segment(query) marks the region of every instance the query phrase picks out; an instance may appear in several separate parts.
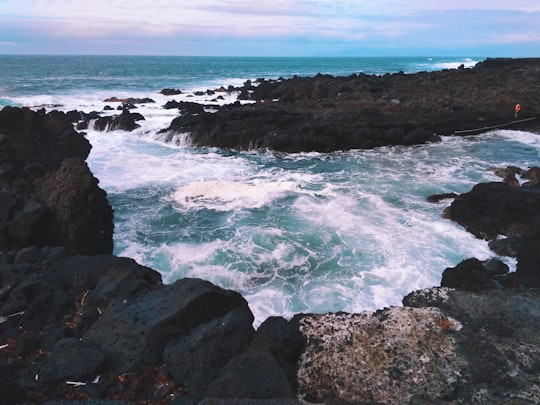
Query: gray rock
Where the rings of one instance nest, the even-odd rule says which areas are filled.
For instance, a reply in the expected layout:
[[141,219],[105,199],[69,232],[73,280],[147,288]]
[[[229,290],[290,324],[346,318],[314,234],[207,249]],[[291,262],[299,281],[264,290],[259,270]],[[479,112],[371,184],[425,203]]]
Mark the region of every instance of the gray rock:
[[225,367],[220,374],[208,387],[205,394],[205,398],[244,398],[263,399],[292,398],[296,395],[291,387],[284,371],[279,365],[273,355],[268,350],[252,350],[254,351],[243,352],[232,359]]
[[73,378],[77,381],[92,377],[97,374],[104,363],[104,355],[99,349],[90,346],[78,339],[72,338],[67,338],[57,342],[53,350],[48,357],[55,362],[58,367],[57,379]]
[[208,386],[216,377],[223,367],[233,356],[246,349],[253,333],[252,320],[244,309],[230,311],[222,317],[199,326],[188,335],[173,340],[165,347],[164,356],[169,370],[175,381],[179,384],[186,387],[192,393],[202,394]]
[[538,379],[540,372],[540,291],[536,289],[501,289],[472,292],[442,288],[435,288],[414,292],[404,298],[404,304],[415,307],[437,307],[446,315],[459,320],[464,328],[449,334],[454,342],[454,355],[460,359],[459,381],[452,399],[462,403],[478,403],[501,404],[515,403],[532,404],[540,403],[540,385]]
[[110,365],[119,373],[131,372],[161,362],[161,354],[166,343],[175,337],[188,334],[198,326],[224,316],[228,312],[234,310],[245,310],[253,320],[246,301],[238,293],[228,290],[224,290],[206,281],[198,279],[182,279],[171,285],[162,286],[133,299],[118,299],[110,303],[103,315],[92,326],[84,337],[85,341],[100,346],[107,354]]

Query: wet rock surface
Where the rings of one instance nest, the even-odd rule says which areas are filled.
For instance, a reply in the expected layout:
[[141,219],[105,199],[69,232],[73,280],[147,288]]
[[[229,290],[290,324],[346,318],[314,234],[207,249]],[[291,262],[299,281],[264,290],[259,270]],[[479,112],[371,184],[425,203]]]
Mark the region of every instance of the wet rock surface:
[[[274,80],[259,79],[254,83],[249,81],[239,90],[239,99],[256,102],[248,105],[237,103],[225,106],[215,113],[184,114],[174,120],[164,132],[179,133],[190,133],[194,145],[222,147],[242,150],[264,148],[287,152],[316,151],[325,152],[360,148],[364,149],[387,145],[409,145],[437,141],[440,135],[470,135],[498,127],[540,130],[540,100],[536,89],[540,74],[540,59],[493,60],[489,59],[472,68],[410,74],[387,74],[382,76],[357,74],[346,77],[336,77],[320,74],[314,77],[298,77]],[[517,117],[514,108],[519,102],[521,109]]]
[[140,126],[137,122],[145,119],[141,114],[137,113],[131,113],[128,109],[124,109],[120,115],[116,115],[97,118],[93,123],[93,128],[98,131],[104,132],[119,130],[128,131],[132,131],[140,127]]

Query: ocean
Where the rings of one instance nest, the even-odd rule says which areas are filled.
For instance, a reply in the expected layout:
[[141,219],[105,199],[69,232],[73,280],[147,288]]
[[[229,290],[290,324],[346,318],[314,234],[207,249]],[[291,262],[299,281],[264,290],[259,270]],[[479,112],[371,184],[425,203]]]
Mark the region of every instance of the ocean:
[[[435,204],[426,201],[429,194],[467,192],[475,183],[500,180],[488,168],[514,165],[526,168],[540,161],[540,136],[527,132],[499,130],[471,137],[443,137],[442,142],[408,147],[384,147],[371,150],[287,154],[264,150],[243,152],[191,146],[188,136],[179,136],[176,143],[165,143],[159,133],[179,112],[161,108],[169,99],[222,104],[236,101],[235,93],[216,101],[216,95],[194,95],[197,91],[244,84],[247,79],[310,76],[320,73],[339,76],[362,72],[367,74],[408,73],[474,66],[481,58],[271,58],[100,56],[0,56],[0,106],[11,105],[63,110],[102,111],[107,104],[115,107],[119,104],[103,101],[110,97],[149,97],[156,102],[137,106],[145,120],[135,132],[85,132],[93,147],[87,162],[109,198],[115,212],[114,253],[158,270],[167,284],[183,277],[203,278],[225,288],[239,291],[247,300],[258,324],[271,315],[290,317],[295,313],[356,312],[400,304],[404,295],[417,289],[439,285],[443,270],[473,256],[483,260],[496,256],[483,241],[475,238],[458,225],[441,217],[450,200]],[[182,89],[181,95],[165,96],[159,93],[162,88]],[[502,258],[514,270],[514,259]]]

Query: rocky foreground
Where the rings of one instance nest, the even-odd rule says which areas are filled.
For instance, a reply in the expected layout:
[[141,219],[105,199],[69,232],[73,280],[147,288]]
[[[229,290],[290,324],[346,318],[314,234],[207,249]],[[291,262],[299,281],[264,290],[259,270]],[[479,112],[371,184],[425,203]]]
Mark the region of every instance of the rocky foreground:
[[[430,196],[430,200],[441,204],[441,214],[457,222],[478,237],[486,239],[497,254],[517,257],[517,271],[510,273],[500,260],[479,261],[473,257],[444,271],[440,287],[410,293],[403,301],[403,306],[355,314],[297,314],[292,320],[270,317],[255,331],[252,326],[253,316],[243,296],[200,279],[185,279],[164,286],[160,274],[127,258],[112,256],[113,216],[108,200],[85,163],[91,145],[72,127],[82,114],[49,112],[7,107],[0,111],[0,403],[5,404],[171,404],[288,404],[315,403],[442,404],[447,403],[540,404],[540,168],[495,168],[502,181],[478,185],[463,195]],[[440,72],[449,93],[462,87],[461,79],[473,74],[478,84],[491,80],[486,112],[493,110],[493,121],[504,107],[512,121],[514,103],[521,102],[523,114],[539,107],[538,93],[518,86],[515,95],[506,92],[510,74],[537,90],[537,83],[527,83],[529,75],[540,73],[538,64],[493,61],[478,69]],[[417,96],[412,86],[407,96],[389,94],[388,108],[413,103]],[[386,82],[403,82],[408,75],[392,75],[379,78],[363,77],[386,89]],[[466,121],[471,108],[461,109],[464,119],[459,121],[459,108],[454,108],[446,122],[449,128]],[[403,132],[432,133],[434,128],[410,122]],[[223,107],[227,116],[238,107],[242,111],[235,125],[246,125],[242,114],[255,106]],[[387,116],[373,116],[371,128],[383,127]],[[338,88],[342,80],[319,77],[299,82],[322,80]],[[323,106],[324,94],[311,97],[313,104]],[[310,101],[304,97],[285,102],[298,106]],[[219,115],[215,117],[225,129],[231,123]],[[283,121],[280,134],[294,134]],[[378,93],[366,90],[366,105]],[[313,146],[291,139],[294,148]],[[199,112],[190,117],[207,120],[206,112]],[[413,77],[431,82],[432,73]],[[365,147],[374,147],[382,140],[371,140]],[[335,106],[329,106],[329,117],[336,113]],[[330,126],[322,136],[330,140]],[[263,81],[257,88],[261,93],[266,86]],[[251,146],[270,146],[261,141]],[[291,115],[291,128],[298,121]]]

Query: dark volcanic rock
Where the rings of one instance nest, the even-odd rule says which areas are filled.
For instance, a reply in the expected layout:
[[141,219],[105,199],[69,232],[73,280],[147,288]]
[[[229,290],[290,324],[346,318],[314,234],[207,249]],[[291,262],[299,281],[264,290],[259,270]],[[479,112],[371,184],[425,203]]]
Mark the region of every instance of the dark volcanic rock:
[[492,288],[495,286],[491,281],[493,273],[490,272],[481,261],[475,258],[471,258],[463,261],[453,268],[448,268],[444,270],[442,277],[441,286],[455,288],[472,291],[478,291],[483,289]]
[[102,101],[107,102],[119,102],[123,104],[141,104],[154,103],[156,102],[152,99],[147,97],[143,98],[135,98],[131,97],[125,98],[111,97],[104,100]]
[[46,114],[42,112],[34,112],[25,108],[5,107],[0,111],[0,165],[11,164],[18,170],[24,169],[27,165],[32,164],[42,166],[45,170],[58,168],[64,159],[71,157],[86,159],[90,151],[91,146],[87,140],[74,131],[70,121],[63,113],[53,112]]
[[427,200],[430,202],[436,203],[442,201],[440,200],[449,199],[453,199],[457,197],[458,195],[455,193],[443,193],[441,194],[437,194],[428,196]]
[[301,316],[295,316],[292,320],[288,321],[281,317],[271,317],[267,319],[259,326],[252,339],[250,345],[250,350],[268,350],[275,358],[285,372],[287,376],[289,383],[293,390],[298,389],[297,374],[297,362],[303,351],[306,343],[304,335],[300,334],[298,322]]
[[98,187],[98,181],[91,173],[85,162],[80,159],[66,159],[58,170],[44,181],[41,187],[40,196],[49,214],[45,225],[46,233],[41,245],[65,246],[70,254],[96,254],[112,252],[113,213],[104,191]]
[[165,344],[172,338],[188,333],[201,324],[223,316],[228,312],[234,310],[243,310],[246,316],[253,319],[246,302],[238,293],[220,289],[208,282],[195,279],[182,279],[173,284],[154,289],[141,297],[128,301],[120,299],[110,303],[107,310],[91,328],[85,336],[85,340],[101,347],[106,351],[109,362],[118,373],[134,371],[154,363],[160,356]]
[[[202,114],[185,122],[181,119],[175,119],[167,130],[175,132],[191,132],[193,144],[240,149],[265,148],[288,152],[313,151],[324,152],[356,148],[371,148],[384,145],[412,145],[437,140],[439,135],[468,135],[499,127],[540,130],[538,99],[534,87],[540,78],[540,58],[496,61],[488,60],[479,64],[474,68],[410,74],[388,74],[383,76],[353,75],[346,77],[319,75],[311,78],[297,77],[286,80],[257,80],[256,84],[246,82],[238,98],[257,102],[250,105],[233,105],[220,109],[214,114]],[[519,102],[522,108],[518,119],[514,115],[514,106]]]
[[262,350],[241,353],[233,358],[224,368],[219,375],[208,387],[205,393],[205,398],[246,398],[261,399],[294,398],[296,394],[291,387],[284,371],[279,365],[274,356],[268,351]]
[[294,398],[298,388],[297,375],[297,362],[305,346],[305,337],[299,332],[298,318],[288,321],[280,317],[269,317],[259,328],[253,336],[249,345],[249,349],[238,354],[231,359],[208,386],[205,393],[206,398],[248,398],[264,400],[279,398]]
[[[470,191],[455,198],[451,205],[443,212],[446,217],[462,225],[470,232],[482,239],[490,240],[490,247],[495,248],[497,252],[516,256],[518,262],[515,274],[511,274],[509,280],[531,286],[540,286],[540,252],[538,248],[540,241],[540,190],[537,185],[525,185],[514,187],[504,183],[494,182],[478,184]],[[501,239],[499,235],[505,235],[506,239]]]
[[204,106],[198,103],[181,101],[179,102],[173,100],[168,102],[162,107],[166,109],[171,109],[176,108],[180,111],[187,114],[200,114],[205,112]]
[[[60,339],[55,345],[54,348],[46,360],[46,362],[53,362],[57,369],[56,374],[53,380],[59,380],[69,378],[74,379],[77,381],[95,376],[103,368],[105,357],[103,353],[98,349],[90,346],[86,344],[79,339],[73,338]],[[36,366],[39,370],[40,365]]]
[[178,89],[169,88],[165,88],[161,90],[160,93],[167,96],[174,95],[182,94],[182,91]]
[[422,128],[409,126],[405,123],[396,122],[393,118],[370,108],[360,109],[352,107],[340,109],[332,109],[319,113],[294,107],[277,105],[270,106],[262,105],[234,105],[221,109],[215,113],[206,113],[195,116],[182,116],[173,120],[167,131],[178,132],[189,132],[194,143],[198,145],[221,147],[236,149],[247,149],[268,148],[285,152],[314,151],[328,152],[342,149],[361,148],[371,148],[391,144],[401,144],[408,145],[437,140],[433,133]]
[[44,398],[64,398],[74,394],[66,384],[66,380],[82,381],[87,385],[101,373],[107,374],[105,351],[80,339],[107,308],[112,298],[133,299],[138,295],[160,285],[161,277],[157,272],[136,264],[133,260],[111,256],[63,256],[61,250],[48,248],[27,248],[17,252],[18,263],[5,263],[0,265],[0,341],[8,343],[0,353],[0,374],[2,378],[1,387],[12,387],[13,397],[6,402],[2,397],[2,403],[42,403]]
[[470,232],[479,238],[489,240],[500,234],[509,236],[513,235],[520,236],[532,218],[540,214],[540,195],[536,194],[524,189],[517,189],[500,182],[481,183],[474,186],[472,190],[455,198],[450,207],[445,210],[444,215],[448,218],[462,225]]
[[43,403],[46,399],[75,398],[101,398],[136,399],[138,403],[162,403],[187,392],[182,400],[192,403],[206,397],[270,399],[281,398],[295,398],[296,378],[293,371],[303,346],[296,324],[277,318],[267,322],[254,339],[253,316],[244,299],[237,293],[219,288],[206,281],[195,279],[182,279],[171,285],[162,285],[159,273],[136,264],[133,260],[111,256],[63,256],[54,249],[27,248],[15,254],[21,262],[0,264],[0,341],[9,343],[0,353],[0,374],[3,378],[2,387],[9,387],[11,394],[6,404]]
[[[164,352],[164,356],[169,369],[175,381],[181,382],[193,395],[202,396],[207,387],[217,376],[221,370],[234,355],[244,351],[248,345],[253,333],[252,321],[243,309],[229,311],[224,316],[198,326],[191,333],[172,340],[167,345]],[[196,369],[192,366],[196,364]]]
[[105,192],[98,187],[98,183],[84,162],[90,151],[90,146],[87,140],[73,129],[72,122],[77,114],[54,111],[47,114],[43,111],[35,112],[22,108],[6,107],[0,111],[0,250],[17,249],[29,245],[48,246],[64,246],[70,254],[112,253],[112,210],[107,200]]
[[133,131],[141,126],[135,122],[137,121],[144,120],[144,118],[141,114],[137,113],[131,113],[128,109],[124,109],[120,115],[101,117],[94,121],[94,129],[100,131],[112,131],[116,130]]

